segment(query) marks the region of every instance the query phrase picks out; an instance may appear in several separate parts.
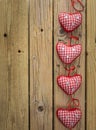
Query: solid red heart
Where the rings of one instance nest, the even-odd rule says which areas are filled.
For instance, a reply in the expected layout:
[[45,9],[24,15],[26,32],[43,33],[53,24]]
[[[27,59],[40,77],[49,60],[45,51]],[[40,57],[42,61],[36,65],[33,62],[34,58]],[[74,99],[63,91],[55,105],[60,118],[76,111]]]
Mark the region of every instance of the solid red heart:
[[65,127],[70,129],[75,127],[78,122],[79,122],[82,116],[82,113],[80,109],[78,108],[67,109],[59,108],[56,113],[58,118],[60,121]]
[[73,62],[76,58],[80,56],[82,49],[82,48],[81,44],[70,45],[70,46],[65,44],[62,42],[58,42],[56,46],[56,49],[60,59],[62,59],[60,60],[66,64],[69,64]]
[[59,22],[62,27],[66,32],[70,32],[74,31],[77,27],[79,27],[82,22],[82,14],[78,12],[74,13],[70,13],[63,12],[59,13],[58,20],[59,18]]
[[75,93],[79,88],[81,84],[82,80],[82,76],[78,74],[77,75],[71,76],[66,76],[62,75],[57,77],[57,83],[60,88],[68,95],[71,95]]

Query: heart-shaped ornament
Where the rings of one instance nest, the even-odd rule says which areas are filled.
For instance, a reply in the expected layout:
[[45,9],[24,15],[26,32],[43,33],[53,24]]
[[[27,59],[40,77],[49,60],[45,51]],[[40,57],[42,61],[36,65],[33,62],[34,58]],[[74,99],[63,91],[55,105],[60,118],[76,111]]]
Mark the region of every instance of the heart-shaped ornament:
[[80,109],[78,108],[67,109],[59,108],[56,113],[58,118],[63,125],[67,128],[71,129],[75,127],[78,122],[79,122],[82,116],[82,113]]
[[59,18],[59,22],[61,26],[66,32],[70,32],[74,31],[77,27],[79,27],[82,22],[82,14],[78,12],[74,13],[70,13],[63,12],[59,13],[58,20]]
[[57,77],[57,83],[60,88],[68,95],[72,95],[73,94],[80,88],[82,81],[82,76],[78,74],[77,74],[73,76],[66,76],[62,75]]
[[62,62],[66,63],[64,64],[69,64],[73,62],[76,58],[80,56],[82,49],[82,48],[81,44],[69,45],[67,45],[62,42],[58,42],[56,46],[56,48],[58,55]]

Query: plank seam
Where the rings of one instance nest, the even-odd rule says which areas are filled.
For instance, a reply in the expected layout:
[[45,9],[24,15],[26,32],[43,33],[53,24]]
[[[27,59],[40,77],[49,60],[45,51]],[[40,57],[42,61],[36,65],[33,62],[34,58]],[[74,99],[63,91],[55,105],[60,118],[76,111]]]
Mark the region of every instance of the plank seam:
[[30,0],[28,0],[28,130],[30,130]]
[[86,6],[85,11],[85,130],[87,130],[87,0],[85,0],[85,8]]
[[54,130],[54,104],[55,106],[54,101],[54,0],[52,2],[52,96],[53,94],[52,99],[52,107],[53,105],[52,109],[53,107],[52,114],[52,130]]

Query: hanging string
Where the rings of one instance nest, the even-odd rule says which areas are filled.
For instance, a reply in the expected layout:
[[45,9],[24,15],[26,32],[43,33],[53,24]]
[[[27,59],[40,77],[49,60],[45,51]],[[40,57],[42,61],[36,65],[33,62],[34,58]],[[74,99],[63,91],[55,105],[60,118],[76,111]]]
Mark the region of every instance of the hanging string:
[[71,46],[71,40],[73,39],[77,41],[79,41],[79,37],[72,35],[72,33],[69,33],[68,38],[69,36],[69,40],[68,45]]
[[[84,6],[82,2],[80,1],[82,0],[71,0],[72,7],[76,10],[76,11],[81,12],[84,10]],[[77,9],[75,6],[76,3],[79,3],[81,7],[81,9]]]
[[70,39],[79,40],[79,37],[71,35],[70,36],[69,35]]
[[71,46],[71,37],[70,37],[72,34],[72,32],[68,33],[69,35],[69,40],[68,45]]
[[65,70],[69,71],[68,72],[68,76],[70,76],[70,74],[75,68],[75,66],[71,66],[69,69],[65,67]]
[[71,1],[69,5],[71,7],[69,9],[70,13],[72,13],[73,7],[72,8],[72,3]]
[[73,96],[71,94],[70,98],[71,98],[69,101],[67,105],[68,106],[68,110],[69,108],[70,110],[72,103],[74,107],[79,107],[80,105],[79,99],[71,97]]

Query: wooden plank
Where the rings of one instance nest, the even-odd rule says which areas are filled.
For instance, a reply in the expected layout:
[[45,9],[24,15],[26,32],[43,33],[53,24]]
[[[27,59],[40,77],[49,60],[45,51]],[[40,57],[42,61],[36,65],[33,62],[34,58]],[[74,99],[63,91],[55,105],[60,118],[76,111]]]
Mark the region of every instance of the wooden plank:
[[[0,0],[0,129],[3,130],[28,130],[28,21],[28,4],[26,0]],[[6,33],[5,35],[3,34]]]
[[87,130],[93,129],[94,130],[96,129],[96,102],[95,98],[96,92],[96,82],[95,78],[96,74],[95,75],[96,71],[96,10],[95,6],[96,4],[96,0],[90,0],[92,1],[87,0],[87,74],[86,72],[87,80],[87,89],[86,87],[87,91]]
[[[69,99],[69,96],[68,96],[64,93],[61,90],[57,85],[56,80],[57,76],[62,74],[66,75],[64,68],[65,65],[62,64],[57,55],[56,50],[56,44],[59,40],[66,41],[66,39],[65,38],[67,34],[61,30],[58,21],[58,13],[61,12],[70,12],[70,10],[74,12],[73,9],[70,9],[70,0],[69,1],[63,0],[55,0],[54,3],[54,50],[55,48],[54,55],[54,86],[54,102],[55,106],[54,117],[54,124],[55,130],[67,130],[58,120],[56,117],[56,112],[57,108],[61,107],[65,108],[67,103]],[[82,111],[83,114],[82,119],[79,123],[74,129],[75,130],[85,130],[85,10],[83,13],[83,22],[81,27],[80,27],[75,31],[74,31],[73,35],[78,36],[79,36],[79,42],[82,43],[82,48],[83,48],[82,52],[81,57],[76,60],[72,65],[75,65],[77,69],[77,73],[78,73],[82,74],[83,78],[83,81],[80,89],[74,95],[74,97],[79,99],[80,100],[80,104]],[[83,4],[85,5],[85,0],[82,0]],[[65,37],[63,37],[64,33],[65,35]],[[77,7],[79,7],[78,5],[77,3]]]
[[52,0],[30,0],[30,130],[52,130]]

